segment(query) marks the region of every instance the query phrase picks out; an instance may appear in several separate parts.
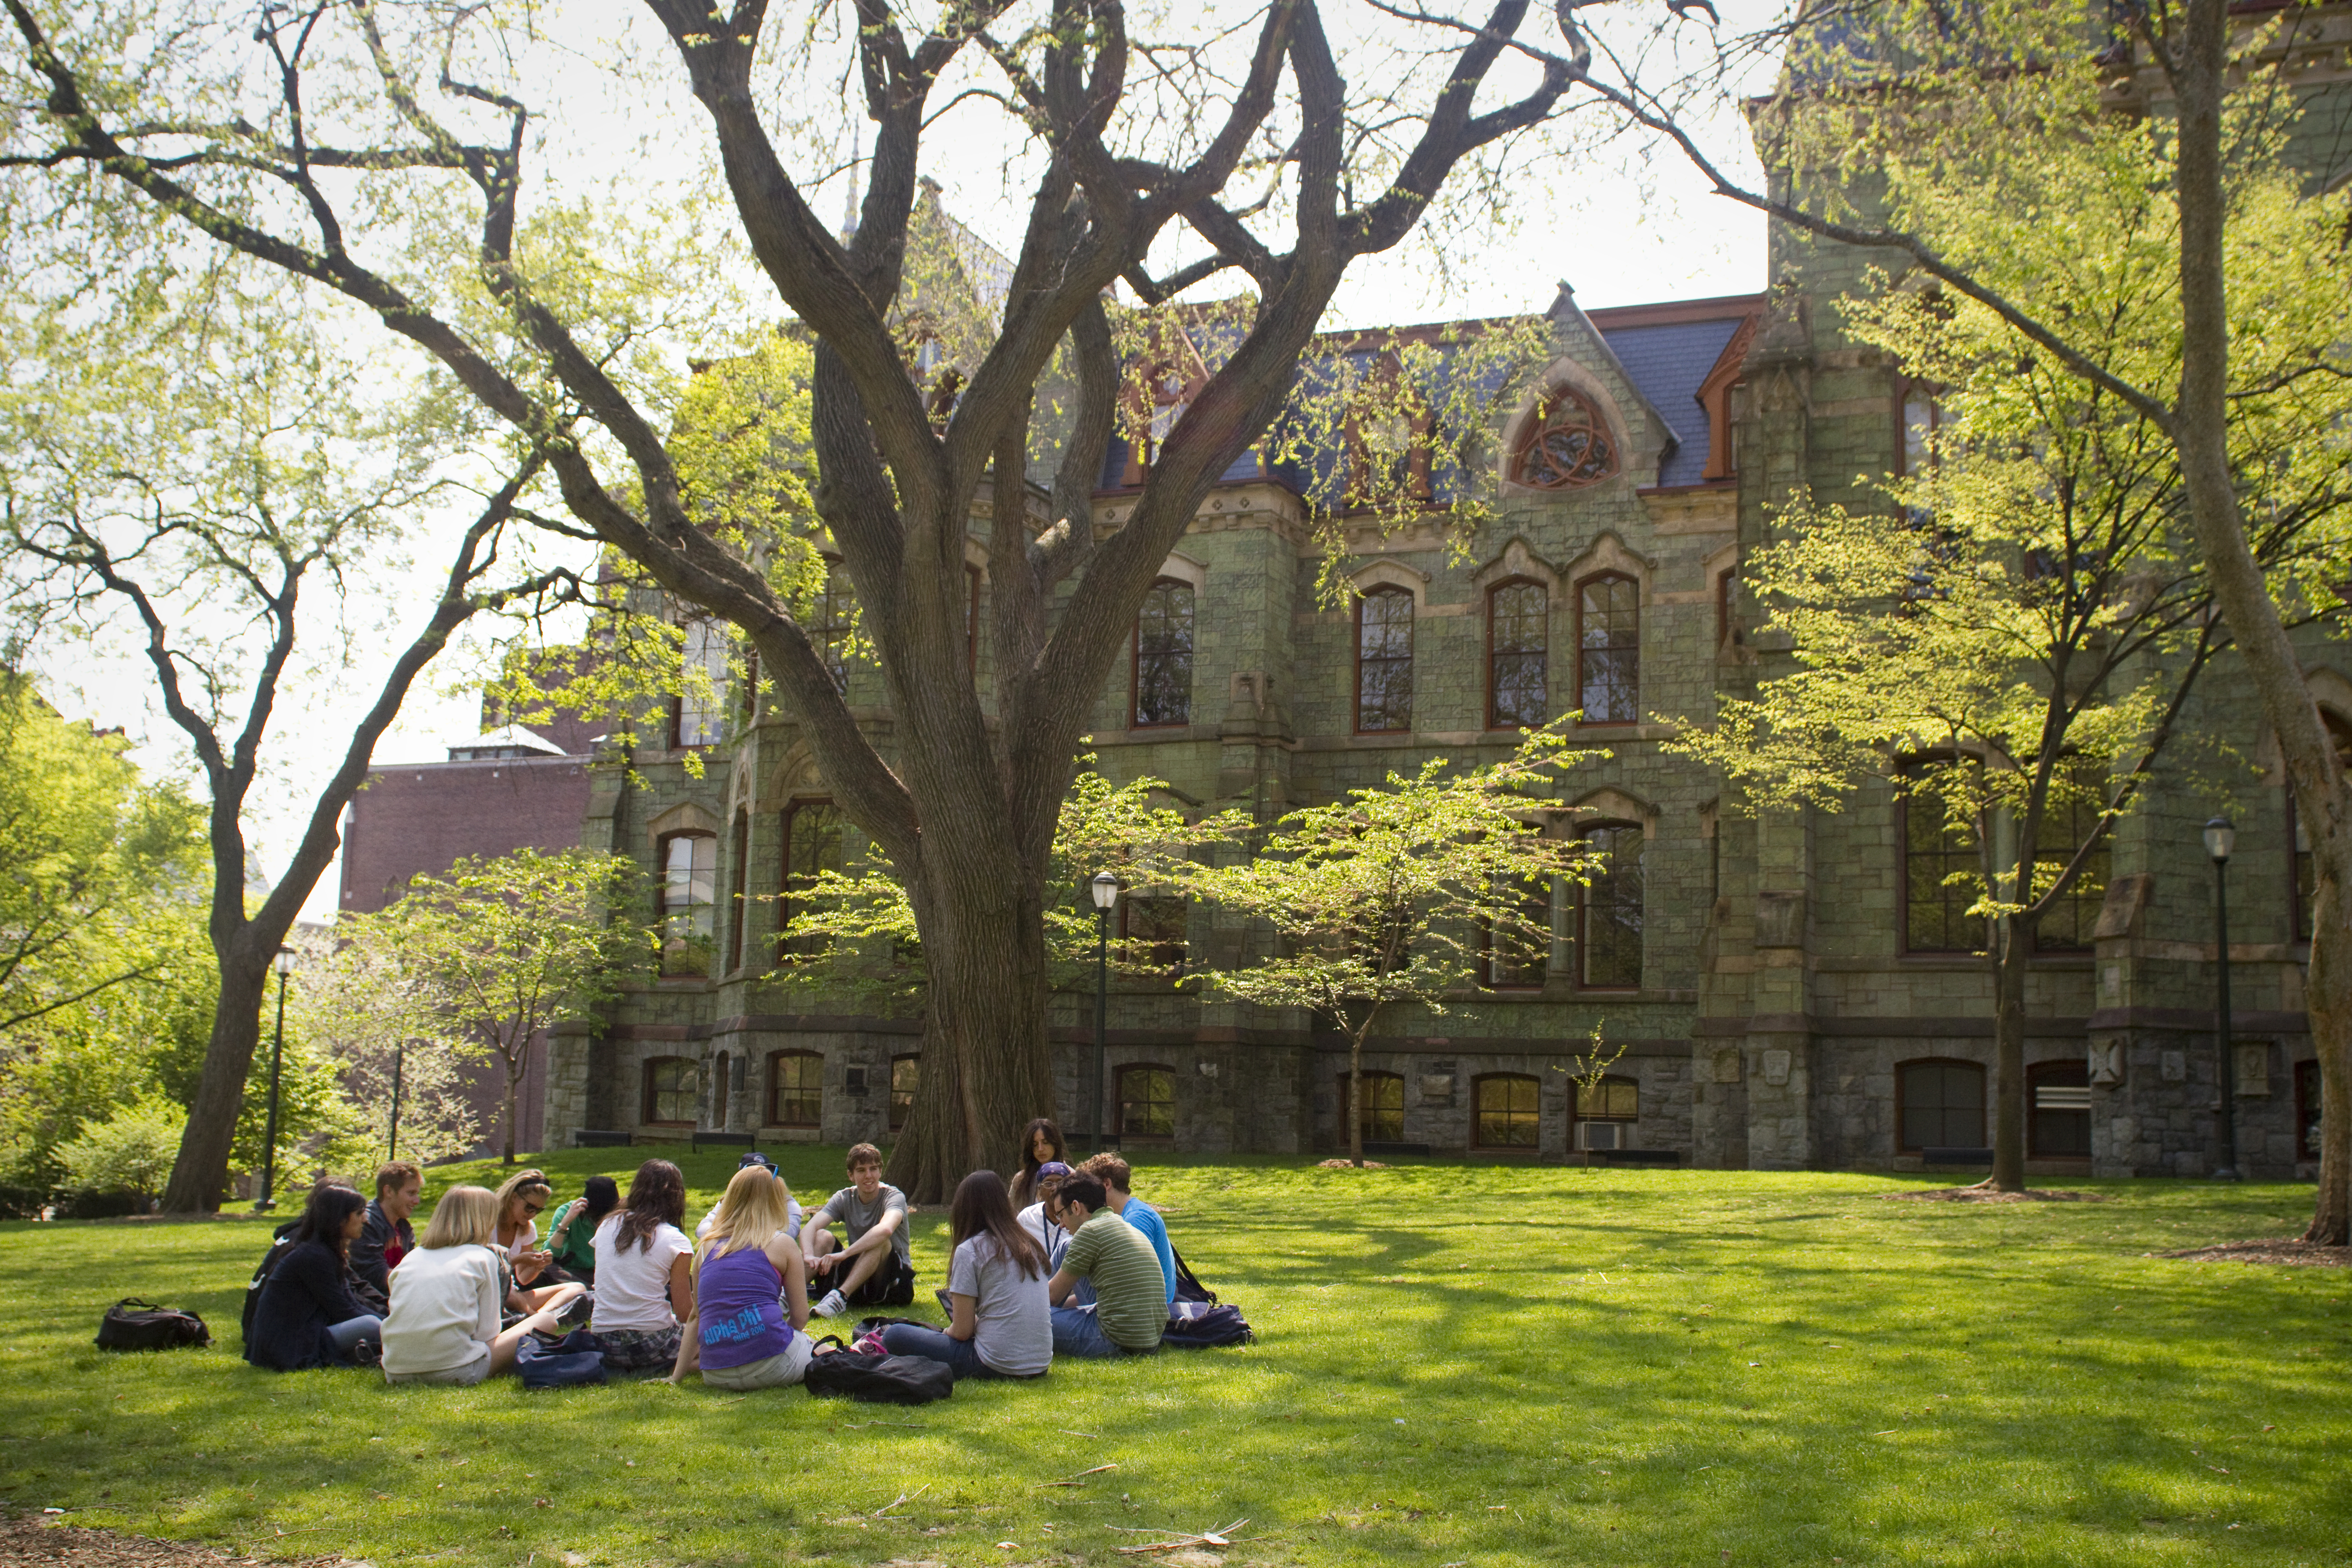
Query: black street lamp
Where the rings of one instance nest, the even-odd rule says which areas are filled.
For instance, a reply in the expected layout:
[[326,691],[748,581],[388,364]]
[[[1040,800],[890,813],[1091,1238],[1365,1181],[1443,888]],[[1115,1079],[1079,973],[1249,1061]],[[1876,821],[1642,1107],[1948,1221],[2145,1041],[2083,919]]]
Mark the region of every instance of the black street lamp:
[[2217,968],[2217,1058],[2222,1142],[2222,1162],[2213,1173],[2217,1180],[2238,1180],[2238,1152],[2234,1108],[2234,1071],[2230,983],[2230,952],[2226,899],[2226,867],[2234,846],[2234,826],[2226,817],[2215,816],[2201,830],[2205,847],[2216,868]]
[[396,1047],[388,1134],[387,1161],[397,1161],[397,1131],[402,1097],[404,1064],[405,1042],[404,1038]]
[[279,981],[276,1032],[271,1060],[261,1191],[253,1209],[258,1214],[274,1210],[274,1153],[279,1106],[279,1089],[287,981],[293,966],[294,955],[292,949],[281,945],[271,963]]
[[1106,1041],[1108,938],[1111,913],[1116,904],[1119,889],[1117,878],[1108,871],[1097,873],[1088,886],[1097,914],[1097,991],[1095,1026],[1095,1068],[1093,1107],[1093,1152],[1105,1150],[1107,1076]]

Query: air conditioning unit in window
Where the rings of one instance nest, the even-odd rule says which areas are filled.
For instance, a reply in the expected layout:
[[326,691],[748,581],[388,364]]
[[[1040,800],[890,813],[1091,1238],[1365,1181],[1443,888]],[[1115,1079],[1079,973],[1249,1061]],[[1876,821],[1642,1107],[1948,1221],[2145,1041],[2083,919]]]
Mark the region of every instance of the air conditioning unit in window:
[[1624,1150],[1632,1147],[1635,1123],[1621,1121],[1584,1121],[1577,1123],[1577,1148],[1586,1152]]

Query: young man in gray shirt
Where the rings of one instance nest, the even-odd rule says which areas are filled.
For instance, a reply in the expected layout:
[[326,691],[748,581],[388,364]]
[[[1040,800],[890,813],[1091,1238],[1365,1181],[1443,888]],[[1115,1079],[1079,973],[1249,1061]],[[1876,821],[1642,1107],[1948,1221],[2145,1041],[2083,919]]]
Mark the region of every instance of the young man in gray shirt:
[[[846,1163],[852,1184],[837,1191],[803,1223],[800,1239],[809,1263],[812,1284],[831,1287],[810,1309],[816,1315],[834,1318],[852,1306],[907,1305],[913,1300],[914,1273],[910,1262],[907,1202],[902,1192],[881,1182],[883,1157],[874,1145],[860,1142],[848,1152]],[[843,1226],[845,1240],[836,1245],[829,1226],[837,1221]]]

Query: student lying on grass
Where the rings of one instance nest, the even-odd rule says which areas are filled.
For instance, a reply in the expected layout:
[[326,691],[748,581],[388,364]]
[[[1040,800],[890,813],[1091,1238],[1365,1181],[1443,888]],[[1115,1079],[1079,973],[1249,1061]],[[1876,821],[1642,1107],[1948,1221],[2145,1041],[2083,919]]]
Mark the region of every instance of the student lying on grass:
[[694,1265],[694,1317],[686,1321],[670,1381],[676,1384],[698,1367],[707,1384],[736,1392],[801,1383],[813,1352],[804,1330],[809,1315],[804,1259],[789,1232],[788,1189],[766,1165],[745,1164],[733,1177],[709,1223]]
[[441,1195],[418,1247],[392,1272],[391,1310],[383,1326],[383,1367],[387,1382],[470,1385],[514,1370],[517,1348],[529,1333],[560,1331],[560,1316],[583,1293],[579,1284],[553,1287],[551,1303],[511,1327],[500,1329],[505,1259],[492,1242],[499,1205],[491,1191],[462,1184]]
[[[1107,1357],[1157,1352],[1168,1320],[1160,1264],[1149,1240],[1108,1207],[1105,1186],[1095,1177],[1081,1171],[1065,1180],[1058,1194],[1064,1224],[1073,1228],[1073,1240],[1048,1286],[1055,1355]],[[1080,1282],[1092,1284],[1096,1299],[1091,1308],[1074,1301]]]
[[368,1310],[356,1294],[348,1256],[351,1244],[360,1236],[367,1217],[366,1202],[354,1188],[329,1183],[311,1191],[289,1248],[275,1267],[256,1305],[252,1331],[243,1349],[247,1361],[258,1367],[281,1372],[320,1366],[358,1364],[380,1342],[384,1320]]
[[958,1378],[996,1376],[1024,1378],[1042,1375],[1050,1368],[1055,1339],[1046,1289],[1047,1264],[1040,1245],[1015,1219],[1003,1180],[991,1170],[965,1176],[955,1193],[950,1210],[951,1256],[947,1293],[951,1321],[944,1331],[916,1324],[893,1323],[882,1330],[883,1345],[890,1353],[922,1357],[948,1364]]

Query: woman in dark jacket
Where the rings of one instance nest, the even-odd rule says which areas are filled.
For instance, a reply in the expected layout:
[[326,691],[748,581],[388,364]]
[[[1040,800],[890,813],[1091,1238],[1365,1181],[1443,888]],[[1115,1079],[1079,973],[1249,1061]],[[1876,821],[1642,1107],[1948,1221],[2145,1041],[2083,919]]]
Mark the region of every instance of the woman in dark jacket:
[[245,1348],[246,1358],[256,1366],[280,1371],[373,1362],[381,1344],[382,1318],[369,1311],[354,1293],[348,1258],[350,1243],[358,1237],[366,1220],[366,1202],[354,1189],[340,1184],[323,1184],[313,1190],[289,1247],[265,1284]]

